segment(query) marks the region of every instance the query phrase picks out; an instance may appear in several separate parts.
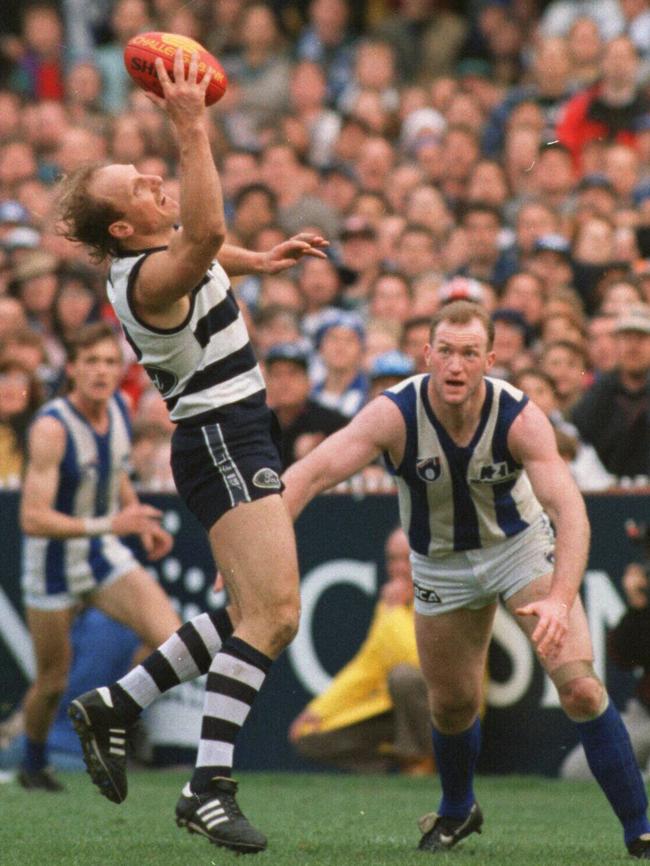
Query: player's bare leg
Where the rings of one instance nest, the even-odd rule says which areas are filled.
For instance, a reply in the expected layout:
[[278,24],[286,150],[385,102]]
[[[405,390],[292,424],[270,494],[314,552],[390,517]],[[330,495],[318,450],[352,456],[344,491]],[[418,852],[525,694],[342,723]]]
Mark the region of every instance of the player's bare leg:
[[[539,658],[556,686],[563,709],[576,725],[592,773],[605,794],[623,827],[625,843],[630,854],[637,859],[650,859],[650,823],[647,817],[648,800],[641,774],[636,762],[629,736],[615,706],[610,701],[605,688],[593,669],[593,652],[587,621],[581,600],[577,596],[569,613],[569,629],[564,643],[555,655]],[[537,622],[534,618],[517,616],[515,611],[528,603],[548,595],[551,585],[551,574],[530,583],[508,600],[508,608],[516,617],[521,627],[531,640]]]
[[227,640],[211,664],[207,682],[202,729],[195,771],[191,781],[184,789],[176,807],[177,823],[205,836],[214,843],[242,853],[251,853],[266,848],[266,838],[248,822],[235,801],[237,784],[231,777],[235,741],[272,662],[293,638],[298,626],[300,604],[298,570],[293,527],[280,496],[272,495],[231,509],[219,519],[210,532],[210,540],[220,571],[241,618],[232,637]]
[[477,610],[461,609],[435,616],[427,616],[417,613],[415,617],[417,645],[422,671],[428,687],[433,721],[433,747],[442,787],[443,796],[437,812],[426,815],[420,820],[421,837],[419,849],[433,853],[447,851],[472,832],[481,832],[483,818],[473,791],[474,770],[480,747],[480,724],[479,713],[482,700],[487,652],[496,608],[493,604]]
[[25,731],[27,739],[26,759],[18,775],[19,782],[24,788],[54,791],[62,790],[62,785],[55,779],[47,765],[46,739],[67,684],[72,654],[70,639],[70,632],[75,613],[73,607],[62,610],[46,611],[28,607],[26,612],[27,622],[32,639],[36,666],[36,677],[27,692],[24,702]]

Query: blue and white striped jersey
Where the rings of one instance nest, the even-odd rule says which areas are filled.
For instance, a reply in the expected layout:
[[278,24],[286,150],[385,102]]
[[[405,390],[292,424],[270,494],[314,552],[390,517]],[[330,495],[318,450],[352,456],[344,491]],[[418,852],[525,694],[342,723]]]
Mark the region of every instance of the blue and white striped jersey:
[[172,329],[161,329],[143,323],[132,309],[131,298],[138,272],[146,257],[162,247],[125,254],[113,260],[109,271],[107,289],[109,299],[123,327],[126,336],[138,359],[165,400],[172,420],[183,422],[232,404],[257,395],[261,406],[264,402],[265,383],[250,342],[246,326],[229,283],[228,276],[217,261],[213,261],[205,276],[192,293],[190,310],[184,322]]
[[[65,451],[59,468],[59,483],[53,507],[56,511],[77,517],[90,517],[110,515],[120,510],[120,483],[129,463],[131,431],[126,407],[121,396],[117,393],[108,403],[110,424],[106,434],[100,435],[66,397],[57,398],[45,404],[36,417],[53,416],[64,426],[66,435]],[[56,539],[28,536],[23,541],[23,585],[31,594],[54,594],[69,591],[86,591],[113,573],[117,562],[122,562],[126,548],[112,535],[105,536]]]
[[411,377],[383,393],[400,408],[406,427],[406,445],[401,465],[391,468],[397,476],[400,518],[413,550],[422,555],[436,558],[454,552],[488,547],[520,532],[532,523],[542,510],[523,467],[514,460],[507,447],[507,437],[511,424],[529,400],[523,393],[504,381],[486,377],[487,392],[479,423],[471,442],[466,446],[457,446],[435,415],[427,396],[428,374]]

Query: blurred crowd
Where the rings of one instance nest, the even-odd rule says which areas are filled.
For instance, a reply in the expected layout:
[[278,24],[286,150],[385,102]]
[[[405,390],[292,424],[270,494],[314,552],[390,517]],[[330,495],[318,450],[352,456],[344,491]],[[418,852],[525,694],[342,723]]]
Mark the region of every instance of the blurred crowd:
[[[495,319],[495,374],[520,387],[546,411],[556,431],[559,446],[583,491],[647,484],[650,473],[650,3],[645,0],[467,0],[463,3],[432,0],[268,0],[62,0],[58,3],[4,1],[0,37],[0,486],[19,487],[27,425],[40,404],[64,387],[66,341],[83,322],[114,318],[104,292],[105,268],[56,233],[55,179],[90,160],[133,163],[140,172],[161,175],[170,196],[179,190],[175,144],[164,115],[131,83],[122,60],[125,43],[139,31],[164,30],[196,38],[220,59],[230,79],[225,97],[209,112],[213,149],[221,175],[231,242],[263,251],[303,228],[315,228],[331,241],[327,260],[309,259],[282,275],[237,278],[233,286],[267,376],[269,401],[285,434],[284,459],[287,466],[348,420],[371,397],[411,374],[423,372],[430,317],[442,303],[464,297],[486,307]],[[170,426],[163,403],[125,344],[124,390],[131,400],[134,420],[133,478],[145,489],[172,490],[168,459]],[[377,465],[364,474],[359,490],[391,490],[391,478]]]

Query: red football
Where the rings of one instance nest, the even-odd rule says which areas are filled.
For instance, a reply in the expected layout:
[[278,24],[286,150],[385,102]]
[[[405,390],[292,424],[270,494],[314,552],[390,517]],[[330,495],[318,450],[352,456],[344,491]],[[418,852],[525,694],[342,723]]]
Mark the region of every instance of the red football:
[[212,69],[212,77],[206,92],[206,104],[211,105],[217,102],[224,94],[227,84],[227,77],[219,61],[196,41],[190,38],[175,34],[160,32],[145,32],[137,35],[129,40],[124,51],[124,60],[127,71],[139,86],[160,96],[164,95],[155,70],[155,59],[160,56],[168,73],[173,79],[173,67],[175,55],[178,48],[182,48],[186,75],[192,52],[199,54],[199,81],[208,69]]

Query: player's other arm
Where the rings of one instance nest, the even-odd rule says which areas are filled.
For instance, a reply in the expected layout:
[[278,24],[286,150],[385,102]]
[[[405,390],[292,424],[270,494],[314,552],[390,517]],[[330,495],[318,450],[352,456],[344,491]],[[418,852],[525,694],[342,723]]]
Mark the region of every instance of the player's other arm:
[[189,303],[186,297],[200,282],[224,242],[226,231],[221,185],[210,147],[205,106],[205,94],[210,78],[210,72],[197,82],[197,56],[193,55],[185,78],[182,55],[180,49],[175,58],[174,81],[168,76],[161,60],[156,59],[156,67],[165,96],[164,100],[149,93],[149,98],[166,111],[176,130],[179,148],[181,185],[180,200],[181,228],[174,233],[166,250],[148,257],[141,268],[134,291],[136,303],[144,314],[165,312],[181,301]]
[[235,245],[223,243],[218,255],[218,260],[228,275],[233,277],[248,274],[276,274],[294,265],[304,256],[327,258],[323,250],[330,244],[327,240],[320,235],[310,232],[302,232],[276,245],[268,251],[252,251]]
[[[539,648],[541,652],[548,647],[543,642],[544,633],[555,634],[551,641],[562,643],[568,622],[568,613],[576,597],[586,568],[589,548],[590,530],[584,501],[564,461],[558,453],[553,429],[543,412],[534,403],[528,403],[511,427],[508,442],[512,455],[523,464],[530,479],[535,494],[553,522],[556,534],[556,544],[552,583],[548,597],[539,603],[527,606],[519,612],[540,616]],[[551,617],[547,625],[542,619],[546,616]]]
[[[144,531],[138,532],[139,536],[148,558],[155,561],[168,554],[173,545],[173,537],[158,522],[158,518],[162,517],[162,512],[147,505],[142,504],[134,487],[126,472],[123,472],[120,479],[120,487],[119,494],[121,509],[119,513],[112,518],[112,531],[118,534],[130,534],[135,532],[131,527],[133,518],[143,513],[147,518]],[[124,528],[124,532],[119,531]]]
[[315,496],[346,479],[370,463],[383,451],[388,451],[396,466],[400,463],[404,446],[405,430],[401,412],[388,397],[380,396],[367,405],[344,428],[333,434],[301,460],[290,466],[282,478],[286,488],[283,497],[291,515],[294,520]]
[[56,510],[54,506],[60,479],[60,465],[65,452],[66,434],[63,425],[53,417],[45,416],[34,422],[29,435],[27,467],[23,484],[20,512],[20,523],[22,531],[27,535],[60,539],[99,535],[109,533],[124,535],[146,531],[160,516],[160,512],[147,505],[132,505],[115,515],[103,517],[76,517]]

